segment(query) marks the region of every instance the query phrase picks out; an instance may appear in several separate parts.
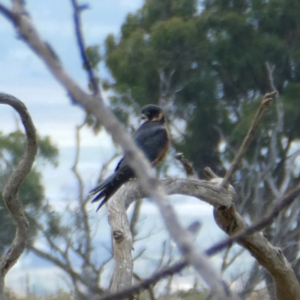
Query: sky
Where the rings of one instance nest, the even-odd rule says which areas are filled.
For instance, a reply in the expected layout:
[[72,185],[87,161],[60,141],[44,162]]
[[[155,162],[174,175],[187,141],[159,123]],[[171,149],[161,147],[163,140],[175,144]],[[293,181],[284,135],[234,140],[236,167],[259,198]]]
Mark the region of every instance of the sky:
[[[46,199],[59,210],[65,207],[70,196],[74,194],[75,182],[74,175],[70,172],[75,156],[75,126],[81,124],[84,119],[85,115],[80,107],[72,105],[64,90],[55,80],[38,57],[31,50],[18,36],[13,26],[0,14],[0,91],[13,95],[25,103],[31,115],[40,136],[50,136],[52,141],[60,149],[59,167],[55,168],[47,165],[43,170],[43,182],[46,188]],[[72,18],[71,1],[55,0],[27,0],[27,9],[40,34],[53,48],[60,58],[68,73],[85,89],[87,85],[87,77],[83,69],[76,43]],[[83,2],[89,4],[90,9],[85,11],[82,16],[83,29],[86,45],[100,44],[102,48],[106,36],[111,33],[118,35],[120,31],[120,27],[129,12],[135,12],[142,4],[142,0],[92,0]],[[20,260],[7,276],[6,284],[20,293],[24,292],[29,277],[31,289],[39,293],[67,287],[61,279],[62,273],[52,265],[28,253],[22,256]],[[104,131],[95,136],[89,129],[83,129],[81,142],[82,150],[80,159],[79,170],[86,184],[86,191],[90,190],[96,182],[101,166],[118,150]],[[186,226],[195,220],[200,220],[203,225],[200,236],[196,240],[202,248],[211,245],[224,236],[214,223],[212,215],[212,207],[190,198],[183,202],[174,196],[175,209],[180,216],[181,222]],[[3,105],[0,108],[0,131],[8,133],[16,129],[17,119],[16,115],[12,109]],[[154,204],[147,202],[143,209],[141,234],[149,232],[158,212]],[[94,238],[108,242],[110,233],[108,225],[105,221],[100,233]],[[156,225],[159,232],[154,238],[157,244],[166,239],[166,233],[162,231],[163,225],[160,220]],[[94,211],[95,207],[91,207],[91,213],[93,217],[105,218],[106,213],[103,209],[97,216]],[[100,70],[100,77],[109,77],[109,74],[102,63]],[[153,249],[153,240],[147,240],[148,256]],[[0,3],[10,7],[10,1],[0,0]],[[181,174],[175,168],[174,175]],[[103,94],[105,101],[108,101],[107,95]],[[216,266],[220,258],[215,258]],[[141,260],[140,265],[142,269],[144,262]]]

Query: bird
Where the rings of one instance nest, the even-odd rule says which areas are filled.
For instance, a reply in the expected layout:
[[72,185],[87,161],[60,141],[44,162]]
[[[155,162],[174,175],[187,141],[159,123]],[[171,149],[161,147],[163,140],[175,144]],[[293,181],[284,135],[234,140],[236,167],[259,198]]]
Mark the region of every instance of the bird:
[[[169,147],[169,135],[163,110],[158,105],[149,104],[141,109],[142,118],[142,123],[132,137],[138,148],[142,151],[153,167],[158,166],[164,159]],[[96,211],[98,211],[112,196],[123,184],[136,177],[134,170],[129,166],[128,159],[125,154],[118,163],[113,174],[108,177],[101,183],[90,191],[90,195],[93,195],[92,203],[102,200]]]

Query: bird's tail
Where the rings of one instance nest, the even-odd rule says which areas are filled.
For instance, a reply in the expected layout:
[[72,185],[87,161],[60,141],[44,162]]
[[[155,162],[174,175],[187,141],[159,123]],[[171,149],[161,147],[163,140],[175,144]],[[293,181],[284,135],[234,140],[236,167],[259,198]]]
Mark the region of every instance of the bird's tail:
[[116,191],[120,188],[122,184],[129,180],[131,176],[128,176],[127,172],[121,173],[123,172],[116,172],[110,176],[99,185],[97,187],[90,191],[90,195],[95,195],[95,196],[92,201],[92,203],[99,201],[103,198],[104,198],[101,202],[97,209],[97,211],[103,206]]

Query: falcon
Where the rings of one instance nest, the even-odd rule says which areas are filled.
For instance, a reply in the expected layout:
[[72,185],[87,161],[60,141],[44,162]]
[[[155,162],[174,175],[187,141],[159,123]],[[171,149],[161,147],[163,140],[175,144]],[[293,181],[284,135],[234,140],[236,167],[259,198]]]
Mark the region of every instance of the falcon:
[[[165,157],[169,147],[169,136],[163,111],[159,106],[153,105],[146,105],[141,111],[143,122],[136,132],[132,136],[134,141],[150,162],[153,167],[157,166],[162,162]],[[123,184],[136,177],[135,173],[128,163],[128,159],[125,155],[118,163],[114,173],[92,190],[89,193],[94,196],[92,202],[96,202],[102,200],[96,211],[98,211]]]

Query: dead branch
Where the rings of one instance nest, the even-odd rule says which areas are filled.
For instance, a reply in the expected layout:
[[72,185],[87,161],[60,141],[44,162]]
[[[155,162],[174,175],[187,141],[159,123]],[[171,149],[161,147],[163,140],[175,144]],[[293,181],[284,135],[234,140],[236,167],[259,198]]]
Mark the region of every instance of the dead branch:
[[36,133],[34,125],[25,105],[19,100],[13,96],[2,93],[0,93],[0,103],[9,105],[15,109],[20,116],[26,132],[26,147],[22,158],[15,169],[10,176],[5,185],[2,192],[4,202],[11,216],[16,227],[16,232],[11,247],[4,255],[0,257],[0,298],[4,297],[4,279],[7,273],[18,260],[25,248],[26,243],[29,237],[29,224],[21,204],[17,198],[18,191],[21,184],[24,179],[30,171],[37,152]]
[[182,165],[188,178],[196,178],[195,171],[193,167],[191,162],[186,159],[183,154],[184,153],[176,153],[175,157]]
[[140,217],[140,213],[142,205],[142,199],[137,199],[135,203],[132,215],[130,222],[130,231],[132,235],[133,240],[135,240],[138,233],[137,227],[139,218]]
[[132,235],[130,231],[130,226],[128,218],[126,212],[123,200],[127,193],[126,184],[118,190],[110,200],[110,204],[108,207],[108,218],[112,231],[113,251],[115,264],[112,282],[110,289],[112,293],[123,290],[126,288],[131,286],[132,280],[133,271],[132,246]]
[[[272,223],[281,212],[300,196],[300,186],[293,189],[274,206],[273,210],[263,218],[260,222],[249,227],[245,220],[238,214],[234,206],[235,197],[236,197],[234,190],[230,185],[227,190],[221,187],[222,182],[222,178],[215,178],[210,181],[187,179],[175,179],[169,178],[161,181],[167,194],[179,194],[192,196],[202,201],[204,201],[214,206],[214,213],[215,219],[220,228],[232,237],[229,238],[216,244],[205,251],[206,255],[211,256],[215,254],[235,242],[237,242],[249,251],[257,260],[257,261],[269,271],[274,281],[277,300],[294,299],[299,299],[295,296],[300,294],[300,287],[296,277],[290,265],[279,248],[275,247],[269,243],[262,233],[258,232]],[[135,199],[146,196],[138,187],[134,181],[126,186],[128,190],[127,195],[129,201]]]
[[[288,262],[280,248],[275,247],[271,245],[261,232],[257,232],[251,235],[246,235],[248,226],[244,219],[236,212],[234,207],[216,210],[215,208],[214,213],[215,219],[220,228],[233,237],[232,239],[236,241],[245,248],[256,258],[259,263],[267,269],[273,278],[276,297],[277,300],[293,299],[297,300],[300,293],[300,287],[295,274],[289,262]],[[215,246],[209,250],[216,251],[218,247]],[[255,227],[249,227],[250,233]],[[236,233],[240,233],[235,237]],[[227,240],[227,244],[230,240],[230,239]]]
[[223,180],[222,185],[223,187],[227,188],[227,187],[229,183],[230,179],[239,166],[244,155],[255,136],[258,128],[269,106],[274,100],[277,94],[276,90],[272,92],[268,93],[263,97],[261,104],[258,109],[249,129],[247,134],[244,139],[239,149],[239,150],[234,159],[229,170],[227,172]]
[[93,92],[98,95],[100,92],[97,80],[88,58],[85,51],[86,47],[85,46],[83,37],[81,29],[81,25],[80,12],[81,14],[85,8],[86,10],[86,6],[79,6],[76,0],[71,0],[72,6],[73,6],[73,10],[75,29],[78,46],[82,60],[87,71],[89,79],[89,83],[91,84]]
[[107,295],[100,297],[94,297],[93,300],[118,300],[125,299],[145,289],[147,289],[152,285],[156,283],[162,279],[168,276],[171,276],[179,272],[185,267],[189,264],[185,261],[182,261],[162,270],[161,271],[154,274],[150,277],[146,279],[145,279],[140,283],[135,285],[130,288],[125,289],[122,291],[113,294]]

